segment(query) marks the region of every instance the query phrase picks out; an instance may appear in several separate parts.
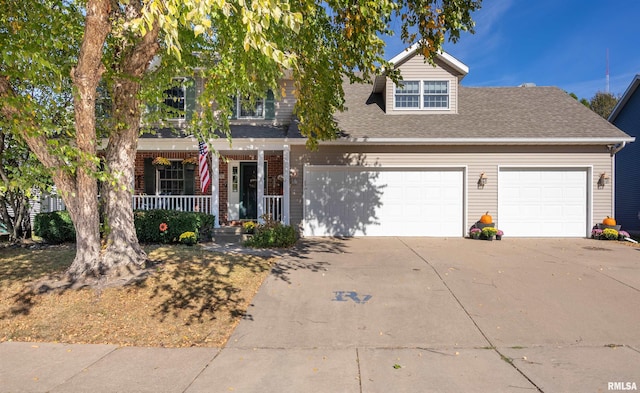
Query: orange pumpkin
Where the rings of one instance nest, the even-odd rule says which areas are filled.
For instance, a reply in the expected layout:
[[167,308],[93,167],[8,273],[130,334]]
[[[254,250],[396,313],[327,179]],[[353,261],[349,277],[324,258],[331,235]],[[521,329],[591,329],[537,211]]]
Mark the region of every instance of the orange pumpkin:
[[602,223],[605,225],[610,226],[616,226],[617,223],[615,219],[611,217],[607,216],[603,221]]
[[488,211],[483,215],[481,216],[480,221],[481,223],[485,224],[489,224],[493,223],[492,218],[493,217],[488,214],[489,213]]

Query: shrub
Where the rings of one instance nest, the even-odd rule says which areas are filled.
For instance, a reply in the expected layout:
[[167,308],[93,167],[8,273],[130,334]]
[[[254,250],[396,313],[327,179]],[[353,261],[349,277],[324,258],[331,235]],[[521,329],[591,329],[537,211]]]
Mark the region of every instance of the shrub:
[[180,235],[179,240],[180,243],[188,245],[192,245],[197,243],[197,237],[195,233],[193,232],[185,232]]
[[49,243],[57,244],[65,242],[75,242],[76,235],[74,226],[68,211],[54,211],[56,212],[40,213],[35,216],[34,225],[34,233]]
[[[138,211],[134,212],[135,224],[136,231],[139,241],[145,243],[165,243],[178,242],[180,235],[186,232],[193,232],[199,241],[210,240],[214,221],[214,216],[205,213],[193,212],[185,212],[169,210],[149,210],[147,211]],[[160,228],[161,224],[165,224],[162,229]]]
[[268,222],[257,226],[254,234],[252,238],[248,240],[245,244],[247,246],[259,248],[287,248],[293,246],[297,240],[295,231],[292,226],[283,225],[279,223]]

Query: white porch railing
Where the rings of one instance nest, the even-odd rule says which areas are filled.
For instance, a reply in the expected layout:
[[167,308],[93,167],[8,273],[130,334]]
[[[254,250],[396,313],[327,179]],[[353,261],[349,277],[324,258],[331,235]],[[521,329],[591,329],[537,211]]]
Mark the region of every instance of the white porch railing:
[[275,221],[282,221],[282,208],[283,196],[277,195],[266,195],[263,197],[264,205],[264,211],[265,215],[269,217]]
[[66,207],[61,197],[54,195],[50,195],[46,194],[48,195],[43,195],[40,199],[40,210],[37,212],[51,212],[65,210]]
[[215,215],[218,215],[218,212],[212,212],[211,196],[203,195],[190,195],[180,196],[158,195],[133,195],[132,200],[133,210],[149,210],[158,209],[173,210],[195,212],[202,212]]
[[[218,212],[212,212],[212,205],[211,196],[205,195],[181,196],[157,195],[132,195],[132,206],[134,210],[145,210],[160,209],[208,213],[217,216]],[[283,196],[279,195],[266,195],[263,197],[264,207],[264,214],[276,221],[282,221],[283,217]],[[66,208],[59,197],[49,195],[42,198],[41,211],[46,212],[61,210]]]

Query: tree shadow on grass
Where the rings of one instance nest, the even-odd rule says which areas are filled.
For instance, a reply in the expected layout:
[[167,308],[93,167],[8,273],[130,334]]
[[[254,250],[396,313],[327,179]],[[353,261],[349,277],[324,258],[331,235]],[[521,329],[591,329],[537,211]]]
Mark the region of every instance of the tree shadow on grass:
[[[184,321],[186,326],[229,317],[233,319],[240,317],[246,318],[247,297],[253,295],[254,291],[247,291],[245,285],[256,285],[256,290],[261,283],[251,279],[249,276],[265,272],[270,268],[270,264],[261,258],[249,257],[236,257],[225,263],[202,261],[204,262],[184,261],[174,265],[165,265],[158,274],[158,285],[154,286],[150,299],[157,302],[155,309],[159,317],[160,322],[164,322],[170,317]],[[150,285],[147,281],[138,285]]]

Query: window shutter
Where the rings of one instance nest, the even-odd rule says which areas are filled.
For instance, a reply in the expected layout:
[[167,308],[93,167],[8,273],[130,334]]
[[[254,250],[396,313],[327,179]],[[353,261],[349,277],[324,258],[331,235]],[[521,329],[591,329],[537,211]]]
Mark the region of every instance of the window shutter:
[[148,195],[156,195],[156,170],[153,164],[153,158],[144,158],[144,192]]
[[238,97],[236,96],[235,96],[233,97],[232,98],[233,102],[232,103],[232,110],[230,119],[234,120],[237,119],[238,106],[237,108]]
[[195,170],[186,170],[183,166],[184,186],[184,195],[195,195]]
[[191,121],[193,114],[196,109],[196,81],[192,78],[186,78],[185,81],[185,117],[187,121]]
[[268,90],[267,93],[265,100],[265,119],[270,120],[276,119],[275,118],[275,102],[274,95],[272,90]]

